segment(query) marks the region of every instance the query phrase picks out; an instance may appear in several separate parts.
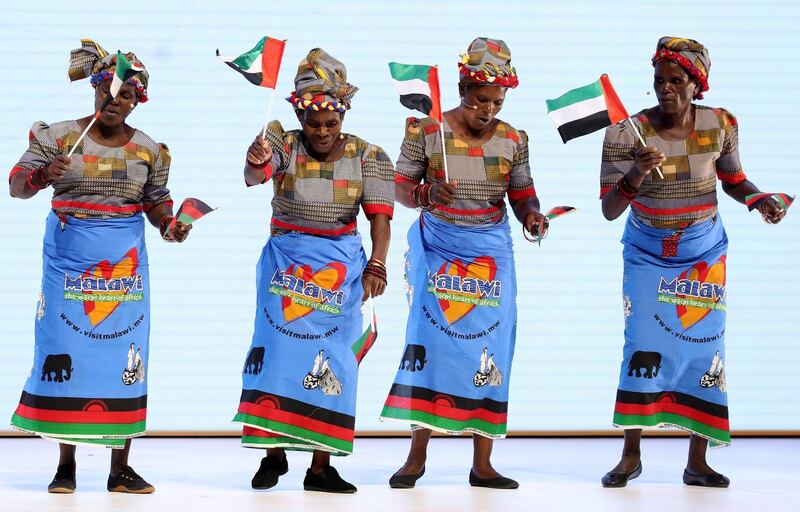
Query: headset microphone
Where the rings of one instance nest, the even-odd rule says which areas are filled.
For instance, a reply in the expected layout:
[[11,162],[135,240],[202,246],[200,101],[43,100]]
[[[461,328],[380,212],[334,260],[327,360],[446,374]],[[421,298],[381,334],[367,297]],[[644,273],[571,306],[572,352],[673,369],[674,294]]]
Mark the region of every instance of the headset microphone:
[[461,102],[461,104],[470,109],[474,110],[478,110],[478,107],[473,105],[467,104],[462,97]]

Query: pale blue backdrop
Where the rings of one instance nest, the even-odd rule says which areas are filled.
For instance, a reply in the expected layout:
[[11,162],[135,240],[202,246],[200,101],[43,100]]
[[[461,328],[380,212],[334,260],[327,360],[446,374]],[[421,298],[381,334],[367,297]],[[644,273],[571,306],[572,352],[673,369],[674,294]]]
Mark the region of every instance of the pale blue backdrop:
[[[535,183],[544,207],[564,204],[579,207],[578,213],[558,220],[541,248],[527,243],[513,220],[520,293],[517,351],[511,383],[510,430],[592,430],[609,429],[622,346],[621,245],[622,218],[610,224],[602,218],[597,198],[602,133],[596,133],[563,145],[546,114],[544,101],[608,72],[630,112],[653,105],[651,57],[659,35],[692,37],[709,46],[713,63],[705,105],[726,107],[740,119],[741,156],[748,176],[764,190],[798,193],[797,122],[800,69],[800,8],[795,1],[672,2],[431,2],[278,2],[214,1],[60,2],[7,3],[0,21],[0,168],[9,171],[27,146],[28,127],[37,119],[52,122],[89,115],[93,104],[89,81],[70,84],[66,74],[68,55],[83,36],[96,39],[109,50],[135,51],[151,72],[150,101],[136,109],[129,122],[170,147],[173,159],[169,185],[175,197],[197,196],[220,209],[198,223],[187,244],[167,245],[150,229],[148,234],[153,296],[148,427],[155,431],[233,431],[243,360],[250,341],[255,302],[254,268],[267,233],[272,186],[245,189],[241,175],[245,150],[265,119],[268,90],[253,86],[213,57],[215,48],[233,56],[250,48],[264,35],[288,39],[273,115],[289,127],[297,125],[290,106],[280,98],[289,94],[296,65],[309,49],[319,45],[347,64],[350,81],[360,87],[344,129],[381,146],[396,159],[408,111],[399,104],[385,64],[389,61],[440,64],[445,109],[457,105],[457,58],[476,35],[502,38],[510,45],[522,85],[509,93],[500,117],[529,133]],[[728,290],[727,370],[733,429],[800,429],[797,305],[800,210],[776,228],[723,195],[720,208],[730,239]],[[27,202],[0,195],[0,425],[11,416],[32,362],[34,313],[41,275],[41,242],[50,194],[42,193]],[[405,316],[401,266],[406,231],[417,213],[398,206],[389,261],[390,285],[378,304],[380,340],[362,365],[357,426],[363,430],[395,429],[376,420],[402,351]]]

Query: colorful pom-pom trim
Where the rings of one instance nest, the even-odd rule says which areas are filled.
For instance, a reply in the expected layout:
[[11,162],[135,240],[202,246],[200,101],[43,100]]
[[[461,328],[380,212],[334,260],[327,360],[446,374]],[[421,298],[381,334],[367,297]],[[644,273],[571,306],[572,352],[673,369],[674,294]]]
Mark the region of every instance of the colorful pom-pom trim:
[[496,74],[492,74],[488,73],[483,69],[476,71],[462,62],[458,64],[460,74],[463,80],[470,82],[479,84],[515,88],[518,86],[519,82],[514,67],[509,70],[495,66],[495,70]]
[[335,111],[342,113],[350,109],[351,105],[349,101],[343,99],[338,102],[326,100],[324,95],[315,96],[310,99],[306,99],[297,96],[296,91],[292,91],[291,95],[285,99],[292,104],[296,110]]

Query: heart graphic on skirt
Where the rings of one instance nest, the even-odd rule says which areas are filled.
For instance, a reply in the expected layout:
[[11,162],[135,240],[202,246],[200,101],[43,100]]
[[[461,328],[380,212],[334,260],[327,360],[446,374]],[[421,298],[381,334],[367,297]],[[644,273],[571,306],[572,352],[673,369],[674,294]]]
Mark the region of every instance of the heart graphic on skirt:
[[[497,267],[494,259],[489,256],[481,256],[474,259],[471,263],[465,264],[460,260],[456,259],[451,262],[445,262],[439,270],[438,275],[444,275],[458,276],[462,279],[471,278],[488,281],[494,280],[497,272]],[[452,325],[467,315],[475,308],[475,304],[453,300],[439,298],[438,302],[449,325]],[[480,292],[468,293],[460,290],[442,289],[436,288],[436,291],[471,298],[480,298]]]
[[[716,262],[709,266],[703,261],[699,262],[689,269],[681,274],[679,278],[703,283],[716,284],[725,287],[726,277],[726,256],[722,255]],[[688,329],[707,316],[713,310],[708,308],[680,305],[676,305],[676,313],[684,329]],[[693,297],[691,299],[710,303],[718,302],[723,299],[720,296],[716,299],[708,298]],[[682,299],[685,295],[677,295]]]
[[[306,287],[311,284],[323,289],[332,290],[338,290],[346,277],[346,268],[344,264],[337,262],[330,262],[314,273],[309,265],[292,265],[286,269],[285,274],[293,276],[303,281]],[[296,302],[292,298],[297,297],[309,301],[319,303],[323,302],[321,293],[316,297],[290,291],[290,296],[282,296],[282,306],[285,322],[289,322],[305,316],[316,309]]]
[[[112,265],[108,260],[102,261],[90,268],[83,274],[82,278],[102,278],[106,280],[135,276],[138,265],[138,252],[136,248],[132,248],[116,263]],[[94,328],[114,312],[119,305],[121,301],[83,301],[85,312]],[[89,290],[82,292],[86,295],[114,295],[127,294],[127,290],[111,291],[103,291]]]

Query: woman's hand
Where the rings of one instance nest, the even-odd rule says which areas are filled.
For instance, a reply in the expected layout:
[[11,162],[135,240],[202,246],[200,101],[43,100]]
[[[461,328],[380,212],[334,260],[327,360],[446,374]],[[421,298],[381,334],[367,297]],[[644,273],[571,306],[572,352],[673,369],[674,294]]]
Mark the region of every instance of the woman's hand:
[[453,204],[455,197],[457,182],[453,181],[449,182],[441,182],[434,185],[431,190],[431,201],[437,204],[447,206]]
[[189,232],[192,228],[192,224],[185,224],[179,221],[176,224],[174,228],[168,229],[169,222],[171,222],[172,218],[171,216],[164,218],[164,225],[166,226],[162,231],[162,237],[165,241],[181,243],[188,237]]
[[771,197],[768,197],[759,203],[757,207],[758,210],[765,222],[772,224],[777,224],[785,217],[786,211],[776,200]]
[[635,154],[635,169],[640,176],[646,176],[654,169],[663,164],[667,157],[659,150],[657,148],[648,146],[637,150]]
[[269,145],[260,134],[256,138],[248,149],[247,156],[247,160],[250,165],[259,167],[270,161],[272,157],[272,151]]
[[[533,236],[540,236],[544,238],[549,228],[549,220],[539,210],[531,210],[526,216],[524,224],[525,230],[529,232]],[[539,233],[540,225],[541,227],[541,233]]]
[[66,155],[60,154],[55,157],[55,159],[48,164],[42,172],[42,177],[45,181],[45,183],[52,183],[61,180],[68,170],[69,170],[72,163],[72,159]]
[[383,294],[387,283],[375,275],[362,275],[362,285],[363,289],[362,302],[366,301],[370,297],[377,297]]

